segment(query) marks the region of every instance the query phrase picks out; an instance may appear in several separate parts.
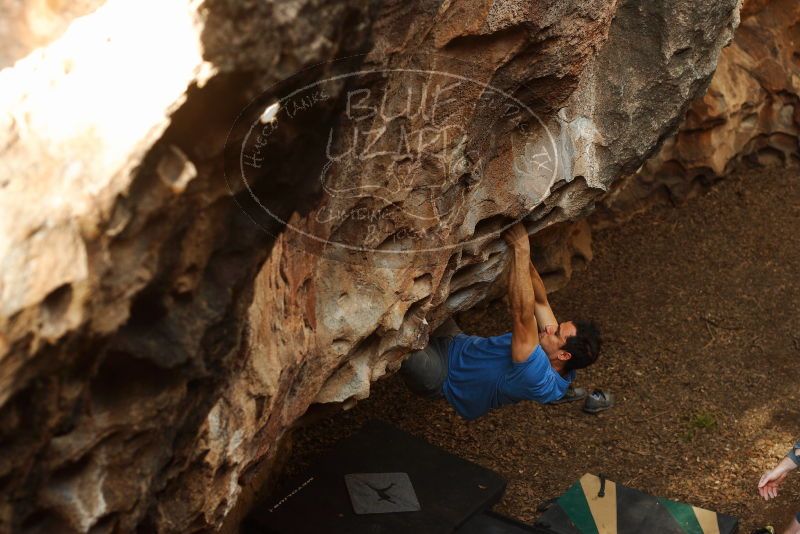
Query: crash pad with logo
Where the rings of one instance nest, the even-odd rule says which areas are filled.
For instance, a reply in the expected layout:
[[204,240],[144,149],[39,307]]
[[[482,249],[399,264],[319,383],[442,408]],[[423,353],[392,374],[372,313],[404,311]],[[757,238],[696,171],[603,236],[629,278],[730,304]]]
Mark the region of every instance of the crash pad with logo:
[[256,506],[246,521],[244,531],[248,533],[344,533],[438,533],[451,532],[475,515],[487,510],[499,500],[507,482],[496,472],[456,456],[423,440],[382,422],[373,421],[351,436],[340,442],[328,454],[324,455],[308,470],[286,485],[281,493]]

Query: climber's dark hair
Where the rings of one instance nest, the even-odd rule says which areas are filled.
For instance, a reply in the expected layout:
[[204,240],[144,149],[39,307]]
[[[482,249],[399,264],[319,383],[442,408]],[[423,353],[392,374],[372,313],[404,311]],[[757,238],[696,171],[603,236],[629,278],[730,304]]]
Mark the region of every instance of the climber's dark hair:
[[575,369],[581,369],[587,367],[595,362],[598,358],[602,342],[600,331],[597,325],[593,322],[579,321],[572,321],[576,327],[576,335],[568,337],[564,345],[561,349],[571,354],[571,358],[565,362],[565,368],[567,371]]

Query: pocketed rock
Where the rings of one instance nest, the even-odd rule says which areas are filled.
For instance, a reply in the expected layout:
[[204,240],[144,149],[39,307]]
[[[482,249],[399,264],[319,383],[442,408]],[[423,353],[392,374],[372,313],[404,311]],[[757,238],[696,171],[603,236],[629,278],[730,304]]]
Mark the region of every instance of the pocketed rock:
[[[432,328],[501,289],[508,256],[500,232],[520,219],[544,246],[537,259],[542,265],[587,260],[586,237],[564,229],[567,222],[582,219],[617,179],[634,172],[678,123],[692,99],[703,93],[739,19],[737,1],[557,0],[407,2],[110,0],[51,33],[0,73],[0,258],[0,531],[212,531],[233,523],[253,484],[270,470],[281,439],[314,402],[351,404],[369,395],[371,382],[398,368],[405,353],[424,344]],[[267,112],[289,79],[306,86],[327,80],[318,92],[280,101],[277,120]],[[230,163],[251,163],[247,180],[232,179]],[[237,117],[252,119],[262,133],[237,130]],[[346,158],[365,138],[375,150]],[[341,77],[341,57],[358,77]]]
[[722,51],[716,72],[707,91],[692,103],[676,133],[668,137],[655,155],[634,176],[617,182],[603,204],[603,209],[595,217],[595,226],[622,220],[656,202],[683,200],[700,191],[742,166],[797,166],[800,161],[798,130],[800,123],[800,59],[796,46],[800,39],[800,4],[787,0],[746,0],[741,15],[741,22],[730,45]]

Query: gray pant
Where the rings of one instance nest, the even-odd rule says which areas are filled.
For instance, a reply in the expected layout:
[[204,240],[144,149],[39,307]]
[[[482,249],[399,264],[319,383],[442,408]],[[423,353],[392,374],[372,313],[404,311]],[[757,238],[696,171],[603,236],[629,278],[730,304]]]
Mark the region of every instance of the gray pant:
[[419,395],[431,397],[443,397],[442,386],[448,374],[448,353],[451,340],[461,331],[453,319],[449,319],[435,331],[430,336],[428,345],[421,350],[411,353],[401,365],[400,373],[408,388]]

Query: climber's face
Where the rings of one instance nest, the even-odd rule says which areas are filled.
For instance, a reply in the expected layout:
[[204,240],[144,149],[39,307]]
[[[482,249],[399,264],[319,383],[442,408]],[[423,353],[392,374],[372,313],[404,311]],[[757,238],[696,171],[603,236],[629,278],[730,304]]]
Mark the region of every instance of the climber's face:
[[542,348],[547,354],[551,361],[554,359],[565,360],[569,359],[570,355],[561,349],[566,343],[568,337],[577,335],[577,329],[575,325],[572,321],[566,321],[556,325],[548,326],[545,331],[539,333],[539,341]]

